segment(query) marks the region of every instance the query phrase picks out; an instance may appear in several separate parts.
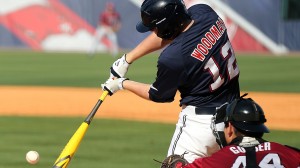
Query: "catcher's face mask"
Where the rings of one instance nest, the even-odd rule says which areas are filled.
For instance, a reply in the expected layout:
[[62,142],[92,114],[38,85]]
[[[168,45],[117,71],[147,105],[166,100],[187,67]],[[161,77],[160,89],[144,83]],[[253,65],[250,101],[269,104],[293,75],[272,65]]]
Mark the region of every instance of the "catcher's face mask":
[[217,142],[221,148],[225,147],[227,144],[225,137],[224,131],[225,127],[225,123],[224,121],[226,114],[226,108],[228,104],[229,103],[226,103],[219,107],[217,107],[217,109],[216,113],[212,118],[211,127],[213,134],[215,137]]

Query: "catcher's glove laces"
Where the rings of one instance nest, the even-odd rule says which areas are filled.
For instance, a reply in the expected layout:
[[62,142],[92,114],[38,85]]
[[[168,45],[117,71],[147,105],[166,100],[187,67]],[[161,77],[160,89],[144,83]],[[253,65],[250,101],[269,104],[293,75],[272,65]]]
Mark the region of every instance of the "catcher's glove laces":
[[161,168],[181,168],[189,163],[186,161],[188,160],[184,159],[184,155],[188,153],[186,152],[185,152],[181,155],[174,154],[169,156],[165,159],[162,162],[155,159],[152,159],[155,161],[159,163],[161,163]]

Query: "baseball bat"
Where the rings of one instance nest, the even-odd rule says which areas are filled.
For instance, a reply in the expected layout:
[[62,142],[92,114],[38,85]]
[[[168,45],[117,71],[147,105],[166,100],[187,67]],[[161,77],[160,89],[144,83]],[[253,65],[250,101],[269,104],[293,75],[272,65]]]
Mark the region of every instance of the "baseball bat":
[[66,145],[55,162],[52,168],[67,168],[70,162],[81,142],[89,126],[92,121],[95,114],[107,95],[108,95],[108,91],[104,91],[101,96],[92,110],[83,122],[75,132]]

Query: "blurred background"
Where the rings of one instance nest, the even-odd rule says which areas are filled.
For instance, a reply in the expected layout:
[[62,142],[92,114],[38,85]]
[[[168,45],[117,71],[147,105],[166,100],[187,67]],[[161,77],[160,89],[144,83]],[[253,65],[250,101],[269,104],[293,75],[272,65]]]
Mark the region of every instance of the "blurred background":
[[[100,86],[108,77],[111,64],[120,56],[135,46],[149,34],[138,33],[135,29],[135,25],[140,19],[140,13],[139,8],[143,0],[0,0],[0,147],[1,151],[0,168],[51,167],[66,143],[96,102],[101,91]],[[241,71],[240,82],[241,92],[246,93],[264,107],[271,133],[265,136],[266,140],[275,141],[300,148],[300,25],[300,0],[206,0],[218,13],[225,22]],[[165,156],[177,119],[177,114],[180,110],[177,97],[173,103],[160,105],[142,100],[129,94],[124,91],[107,98],[101,107],[73,159],[69,167],[75,168],[90,167],[129,168],[136,167],[151,168],[160,166],[153,159],[162,160]],[[112,41],[106,35],[99,39],[95,39],[101,13],[106,10],[107,4],[113,4],[114,9],[118,12],[121,20],[120,30],[115,31],[119,50],[117,55],[111,55]],[[155,81],[156,65],[158,51],[133,63],[128,73],[128,78],[147,83]],[[37,150],[41,157],[40,162],[36,165],[29,165],[25,160],[25,153],[30,150]],[[187,7],[205,0],[185,0]],[[135,108],[138,104],[143,104],[143,108]],[[141,117],[141,112],[149,114]]]
[[[26,0],[22,1],[14,0],[7,1],[1,0],[0,11],[1,15],[0,22],[0,44],[1,48],[23,48],[42,51],[75,51],[86,52],[90,49],[93,39],[93,35],[97,26],[99,18],[99,14],[104,10],[107,2],[114,3],[116,11],[120,12],[122,26],[117,33],[119,47],[123,49],[129,49],[137,45],[147,34],[138,33],[135,29],[136,23],[140,20],[139,9],[142,0],[112,0],[108,1],[104,0],[91,0],[87,1],[75,0]],[[300,27],[299,0],[266,0],[262,1],[258,0],[247,1],[231,0],[217,0],[211,1],[207,1],[217,11],[226,23],[230,37],[232,40],[235,50],[239,52],[269,52],[279,54],[290,52],[296,52],[300,50]],[[102,39],[99,50],[103,50],[110,45]],[[187,5],[194,3],[202,0],[188,0]]]

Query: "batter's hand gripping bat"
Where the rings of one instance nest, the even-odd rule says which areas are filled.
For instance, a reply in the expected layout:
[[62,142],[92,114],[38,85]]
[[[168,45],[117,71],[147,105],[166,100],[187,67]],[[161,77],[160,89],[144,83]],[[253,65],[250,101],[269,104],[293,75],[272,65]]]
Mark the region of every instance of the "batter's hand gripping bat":
[[90,124],[92,120],[98,109],[104,100],[107,95],[108,95],[108,91],[104,91],[101,96],[92,110],[89,114],[84,121],[76,131],[70,139],[57,159],[54,164],[52,168],[67,168],[67,167],[75,153]]

